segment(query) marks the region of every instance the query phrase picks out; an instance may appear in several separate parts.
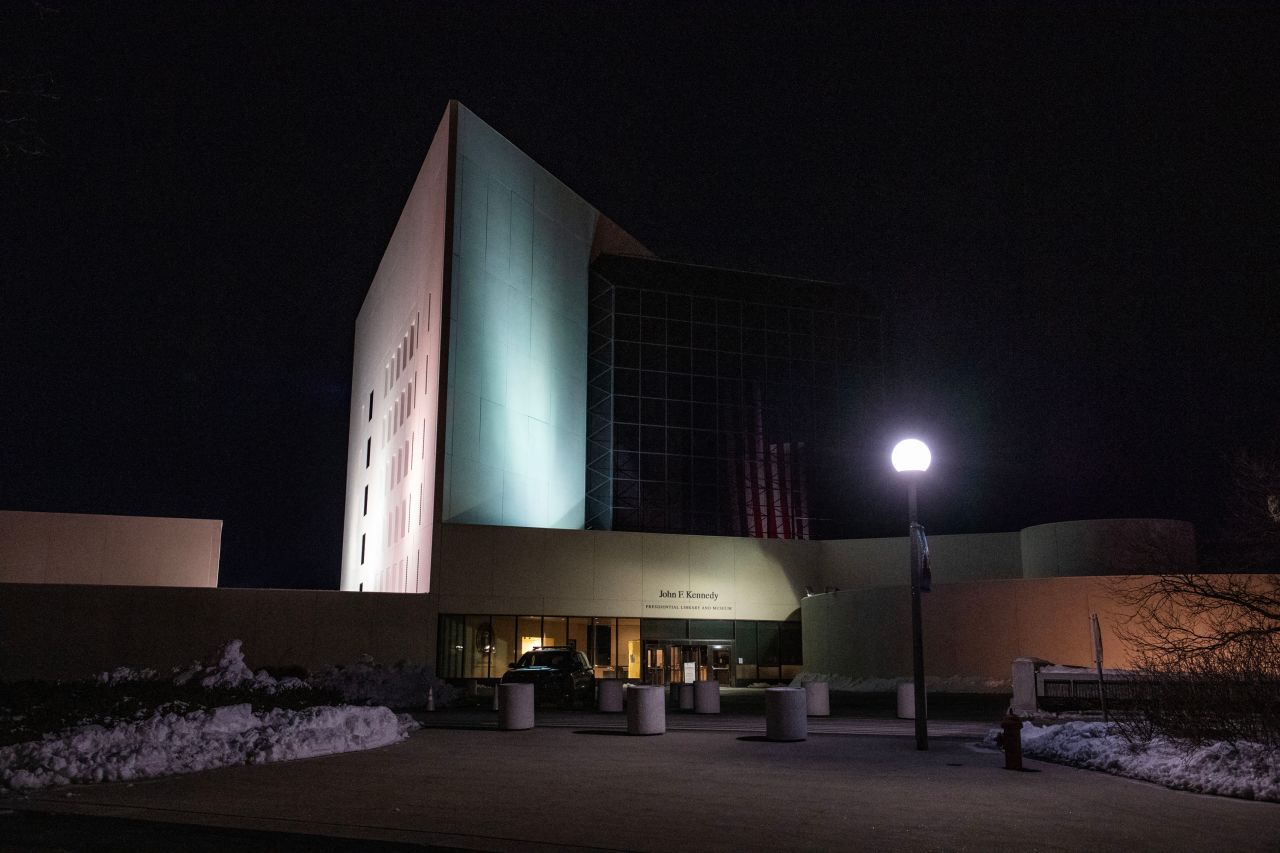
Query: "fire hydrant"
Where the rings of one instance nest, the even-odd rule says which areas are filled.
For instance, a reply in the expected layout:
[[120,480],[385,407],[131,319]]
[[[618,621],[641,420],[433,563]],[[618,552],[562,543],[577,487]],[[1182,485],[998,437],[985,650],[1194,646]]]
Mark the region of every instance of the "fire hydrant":
[[1012,770],[1022,770],[1022,755],[1021,732],[1023,721],[1010,709],[1006,716],[1001,723],[1002,732],[996,738],[996,744],[1003,749],[1005,756],[1005,769]]

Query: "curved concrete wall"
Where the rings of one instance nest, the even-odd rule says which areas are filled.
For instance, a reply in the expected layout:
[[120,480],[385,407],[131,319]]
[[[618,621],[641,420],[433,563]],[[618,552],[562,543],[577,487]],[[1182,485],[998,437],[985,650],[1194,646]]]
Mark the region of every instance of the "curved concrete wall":
[[1171,572],[1193,570],[1196,564],[1194,527],[1189,523],[1175,519],[1106,519],[1059,522],[1025,528],[1020,532],[1023,577],[1032,578],[1089,576]]
[[[1018,532],[929,536],[933,583],[946,584],[979,580],[1120,575],[1194,570],[1196,563],[1194,527],[1188,522],[1166,519],[1104,519],[1061,522],[1030,527]],[[822,585],[848,589],[907,584],[908,544],[906,537],[821,541]]]
[[[932,576],[935,583],[950,583],[972,580],[1022,577],[1020,534],[1008,533],[942,535],[929,536]],[[908,583],[909,563],[909,543],[907,537],[820,541],[823,584],[844,589],[899,585]]]

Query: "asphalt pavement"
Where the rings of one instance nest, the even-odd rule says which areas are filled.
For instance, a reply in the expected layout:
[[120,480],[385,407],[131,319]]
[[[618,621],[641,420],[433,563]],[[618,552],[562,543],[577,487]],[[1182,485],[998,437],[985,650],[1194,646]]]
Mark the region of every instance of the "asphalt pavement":
[[[230,849],[396,850],[406,846],[490,850],[615,850],[1136,851],[1280,851],[1280,805],[1196,795],[1088,771],[1029,761],[1029,772],[1005,771],[1000,753],[980,748],[971,734],[932,738],[929,751],[916,751],[908,722],[894,733],[812,732],[805,742],[774,743],[735,723],[680,729],[680,720],[662,736],[627,737],[615,717],[587,712],[543,714],[544,724],[529,731],[498,731],[481,709],[439,712],[406,742],[376,750],[287,763],[231,768],[143,782],[71,787],[0,798],[1,850]],[[59,821],[79,827],[81,841],[57,838]],[[161,833],[160,846],[146,847],[148,831]],[[32,831],[32,845],[24,847],[23,824]]]

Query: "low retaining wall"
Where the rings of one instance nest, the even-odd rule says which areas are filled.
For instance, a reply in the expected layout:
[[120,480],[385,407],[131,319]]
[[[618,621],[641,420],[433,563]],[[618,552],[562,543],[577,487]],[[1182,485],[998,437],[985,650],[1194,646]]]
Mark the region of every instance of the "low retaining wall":
[[229,639],[242,639],[247,663],[255,669],[273,665],[300,665],[311,670],[350,662],[365,653],[386,664],[402,660],[434,664],[435,616],[428,596],[298,590],[218,589],[30,584],[0,584],[0,680],[79,679],[122,665],[163,670],[204,658]]
[[[936,585],[922,599],[925,670],[928,677],[1009,682],[1014,658],[1035,657],[1062,663],[1090,664],[1093,659],[1090,613],[1099,613],[1107,667],[1130,667],[1128,651],[1115,632],[1131,612],[1114,595],[1114,578],[1068,577],[1056,578],[979,581]],[[813,596],[801,601],[805,671],[858,678],[906,678],[912,673],[909,588],[904,586],[844,591]]]
[[10,511],[0,511],[0,583],[69,584],[192,587],[213,588],[218,586],[222,526],[221,520]]

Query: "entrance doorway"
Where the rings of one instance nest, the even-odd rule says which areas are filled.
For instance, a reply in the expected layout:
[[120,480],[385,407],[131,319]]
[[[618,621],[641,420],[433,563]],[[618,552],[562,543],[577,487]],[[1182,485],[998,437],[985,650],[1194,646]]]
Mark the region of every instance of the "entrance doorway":
[[692,640],[688,639],[654,640],[643,640],[641,679],[643,683],[657,685],[688,683],[699,680],[715,680],[723,686],[731,686],[733,682],[732,656],[733,640]]

